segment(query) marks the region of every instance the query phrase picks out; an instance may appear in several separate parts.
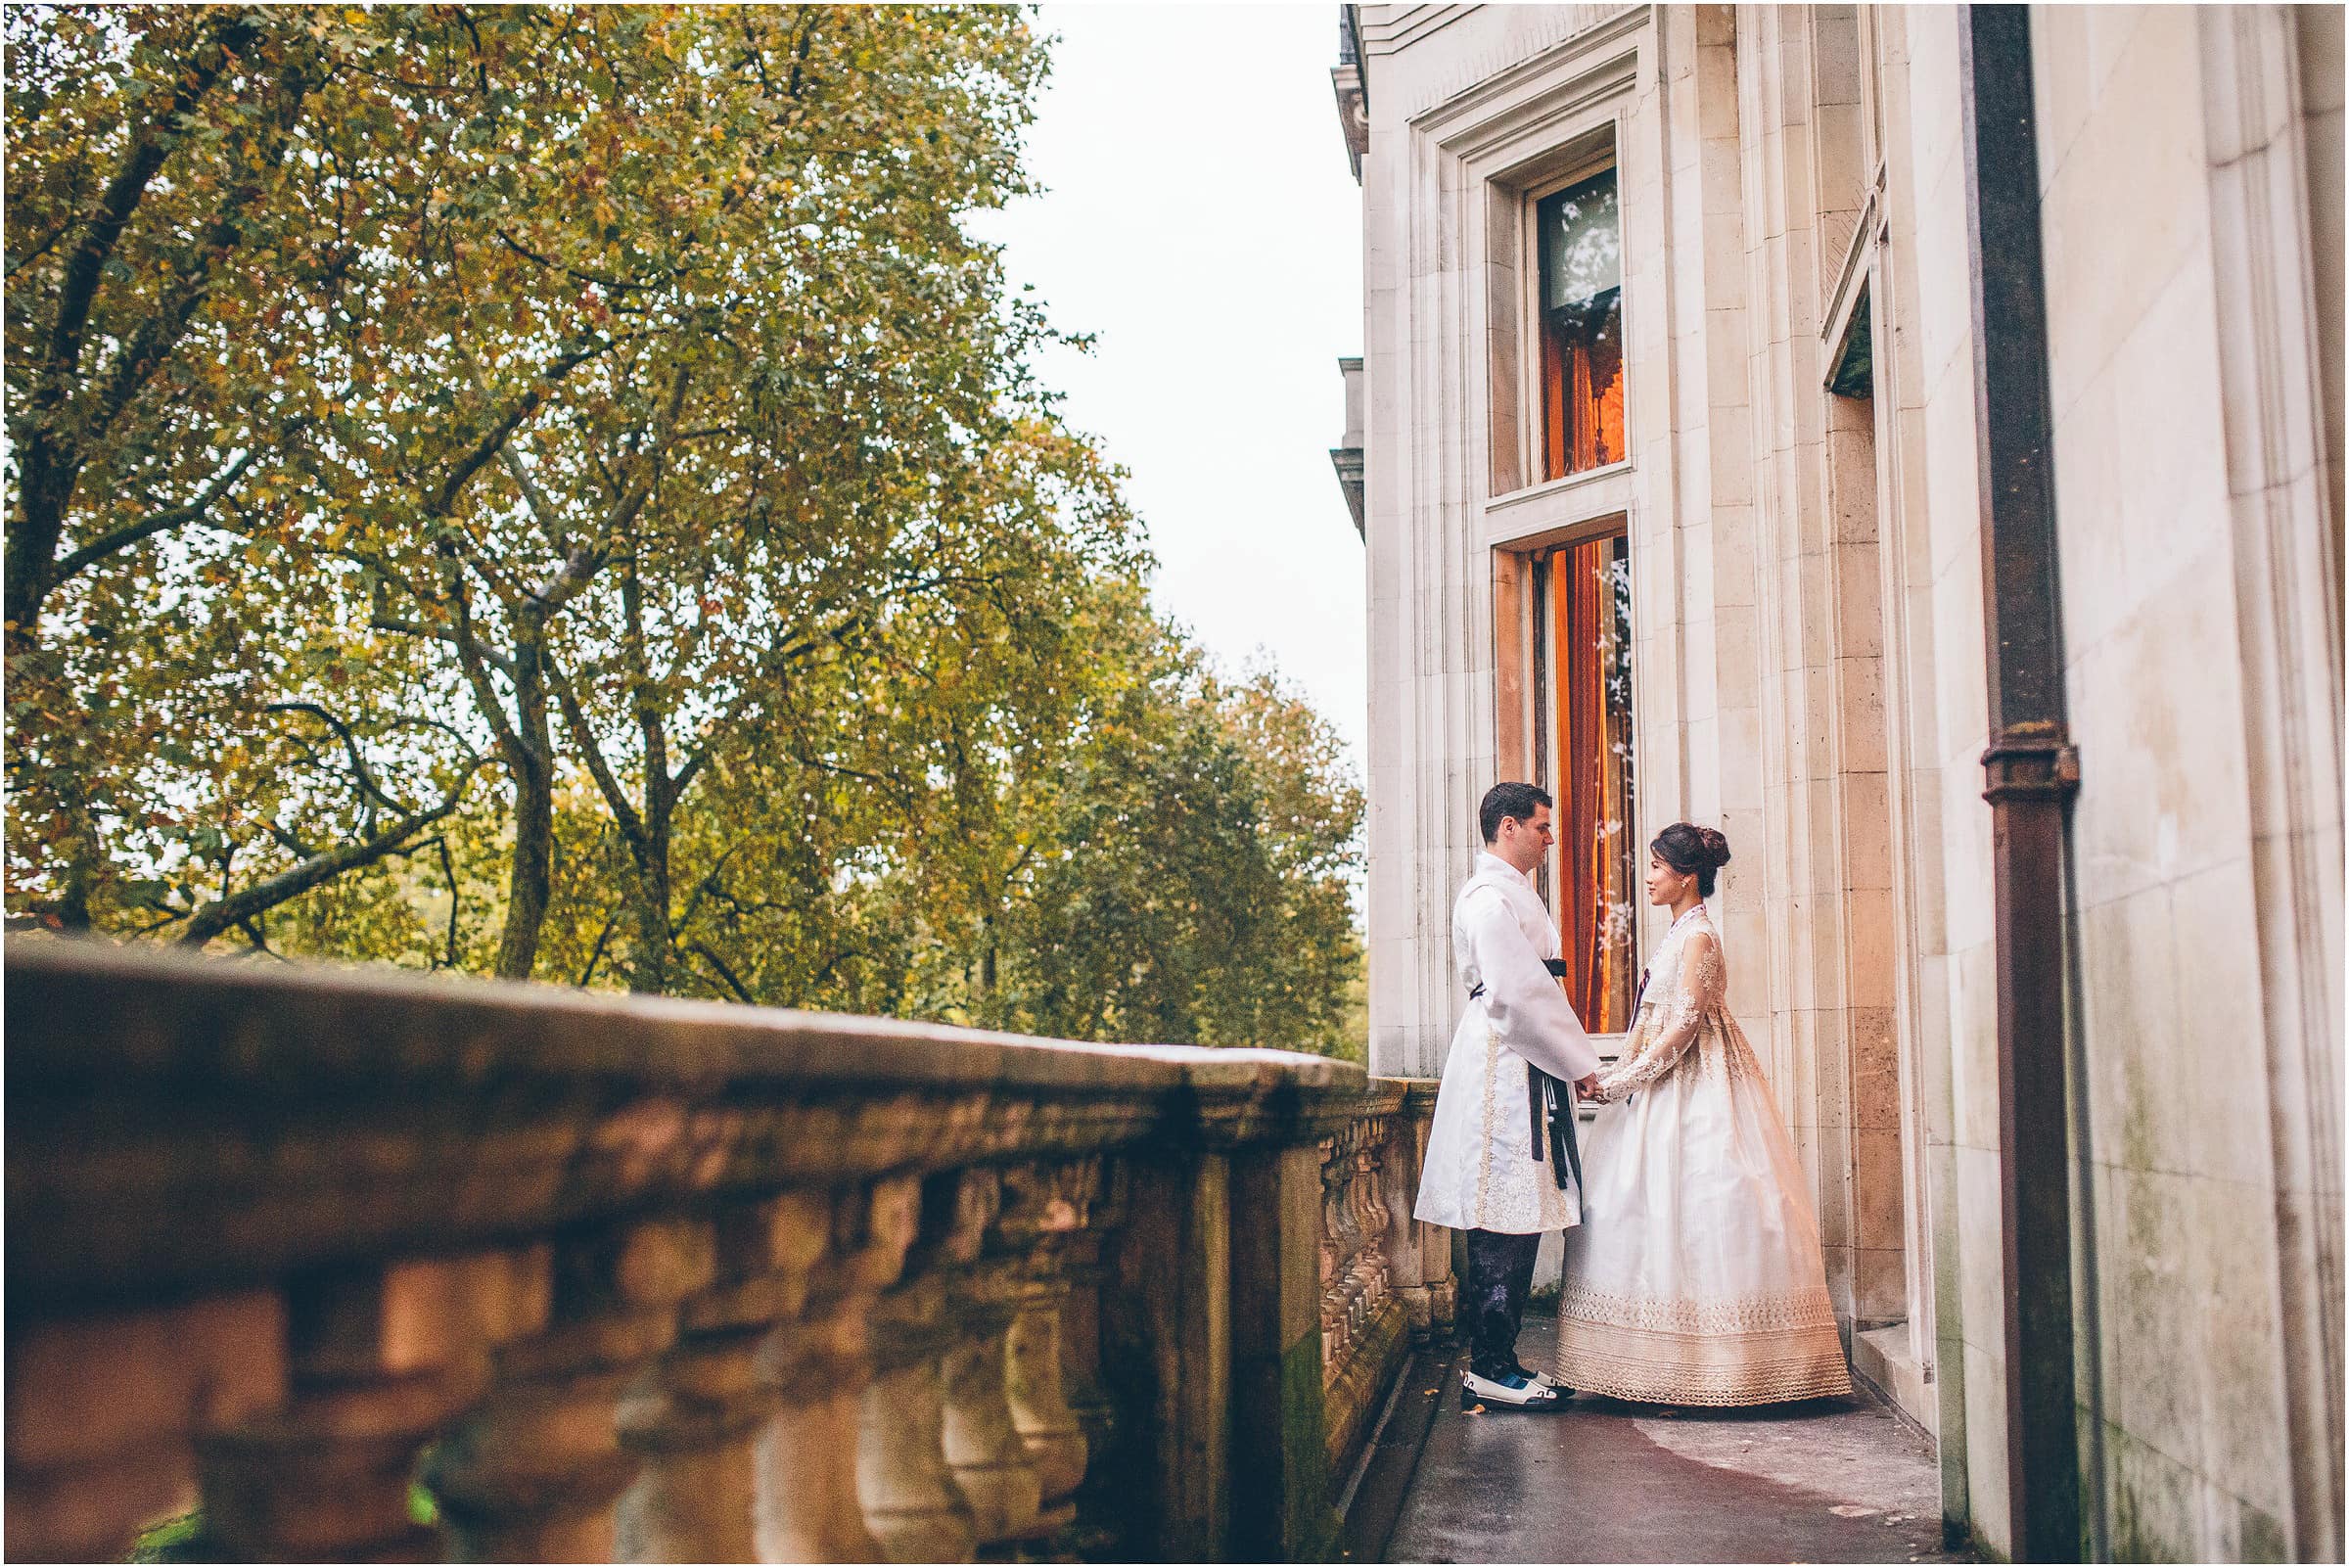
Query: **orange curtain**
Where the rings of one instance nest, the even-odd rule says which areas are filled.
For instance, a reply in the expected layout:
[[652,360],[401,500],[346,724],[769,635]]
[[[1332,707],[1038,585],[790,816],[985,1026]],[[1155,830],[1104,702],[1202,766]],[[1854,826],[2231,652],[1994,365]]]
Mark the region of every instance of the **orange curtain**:
[[1625,453],[1620,295],[1605,296],[1602,306],[1578,316],[1561,310],[1547,312],[1540,334],[1543,480],[1554,480],[1623,460]]
[[1567,990],[1588,1028],[1604,1034],[1628,1027],[1632,950],[1629,926],[1619,913],[1631,898],[1630,814],[1630,719],[1615,591],[1615,571],[1624,541],[1618,535],[1563,548],[1551,556],[1549,578],[1557,746],[1559,834],[1565,882],[1556,899]]

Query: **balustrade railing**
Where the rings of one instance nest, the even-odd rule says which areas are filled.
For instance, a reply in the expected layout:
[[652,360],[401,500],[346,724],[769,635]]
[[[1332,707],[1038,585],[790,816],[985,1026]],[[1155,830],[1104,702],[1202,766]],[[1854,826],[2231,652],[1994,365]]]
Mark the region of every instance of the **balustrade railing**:
[[1407,1330],[1450,1325],[1449,1250],[1407,1218],[1428,1113],[1424,1086],[1367,1083],[1357,1067],[1294,1053],[1068,1044],[903,1023],[336,971],[192,960],[36,940],[7,951],[7,1555],[20,1560],[117,1557],[155,1520],[198,1509],[193,1554],[246,1559],[949,1560],[1010,1554],[1186,1559],[1330,1555],[1333,1491],[1400,1365]]

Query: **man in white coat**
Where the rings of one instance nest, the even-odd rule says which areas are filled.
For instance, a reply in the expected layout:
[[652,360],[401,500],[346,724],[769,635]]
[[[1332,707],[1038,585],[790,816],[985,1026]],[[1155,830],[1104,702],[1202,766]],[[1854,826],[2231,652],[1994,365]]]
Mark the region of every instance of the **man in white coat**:
[[1486,793],[1478,816],[1485,847],[1453,906],[1451,942],[1466,1005],[1444,1068],[1415,1211],[1418,1220],[1467,1231],[1467,1271],[1461,1303],[1471,1345],[1461,1403],[1491,1407],[1554,1408],[1572,1392],[1521,1366],[1514,1352],[1541,1236],[1580,1223],[1579,1175],[1564,1159],[1544,1158],[1545,1085],[1530,1067],[1555,1081],[1567,1124],[1546,1129],[1571,1151],[1573,1096],[1595,1091],[1599,1057],[1557,979],[1560,945],[1555,927],[1530,879],[1553,843],[1550,796],[1531,784],[1503,782]]

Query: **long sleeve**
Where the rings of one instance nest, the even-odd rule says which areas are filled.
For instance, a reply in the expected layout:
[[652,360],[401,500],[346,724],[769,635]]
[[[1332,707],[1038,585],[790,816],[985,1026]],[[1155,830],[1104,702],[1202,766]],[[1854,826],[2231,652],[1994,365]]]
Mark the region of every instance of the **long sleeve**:
[[1601,1096],[1612,1102],[1652,1084],[1669,1072],[1695,1040],[1705,1017],[1720,1003],[1726,989],[1726,973],[1717,945],[1709,933],[1699,930],[1689,934],[1680,967],[1680,987],[1672,996],[1657,999],[1654,1013],[1640,1038],[1635,1054],[1619,1064],[1600,1081]]
[[1574,1008],[1526,937],[1514,913],[1497,893],[1470,898],[1460,919],[1478,976],[1485,987],[1485,1004],[1499,1043],[1552,1077],[1572,1083],[1598,1071],[1599,1059]]

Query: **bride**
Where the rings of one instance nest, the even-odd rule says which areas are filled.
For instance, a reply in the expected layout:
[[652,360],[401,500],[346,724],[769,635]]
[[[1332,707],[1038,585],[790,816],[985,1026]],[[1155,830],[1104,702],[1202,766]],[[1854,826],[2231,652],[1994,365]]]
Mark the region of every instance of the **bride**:
[[1818,1229],[1795,1152],[1749,1043],[1727,1007],[1725,957],[1704,904],[1730,851],[1721,832],[1679,822],[1653,840],[1646,882],[1650,902],[1670,906],[1674,923],[1653,958],[1619,1063],[1601,1076],[1598,1097],[1620,1107],[1599,1112],[1585,1154],[1585,1223],[1568,1231],[1557,1358],[1558,1380],[1577,1389],[1623,1399],[1681,1405],[1737,1406],[1848,1394],[1852,1388],[1824,1280]]

